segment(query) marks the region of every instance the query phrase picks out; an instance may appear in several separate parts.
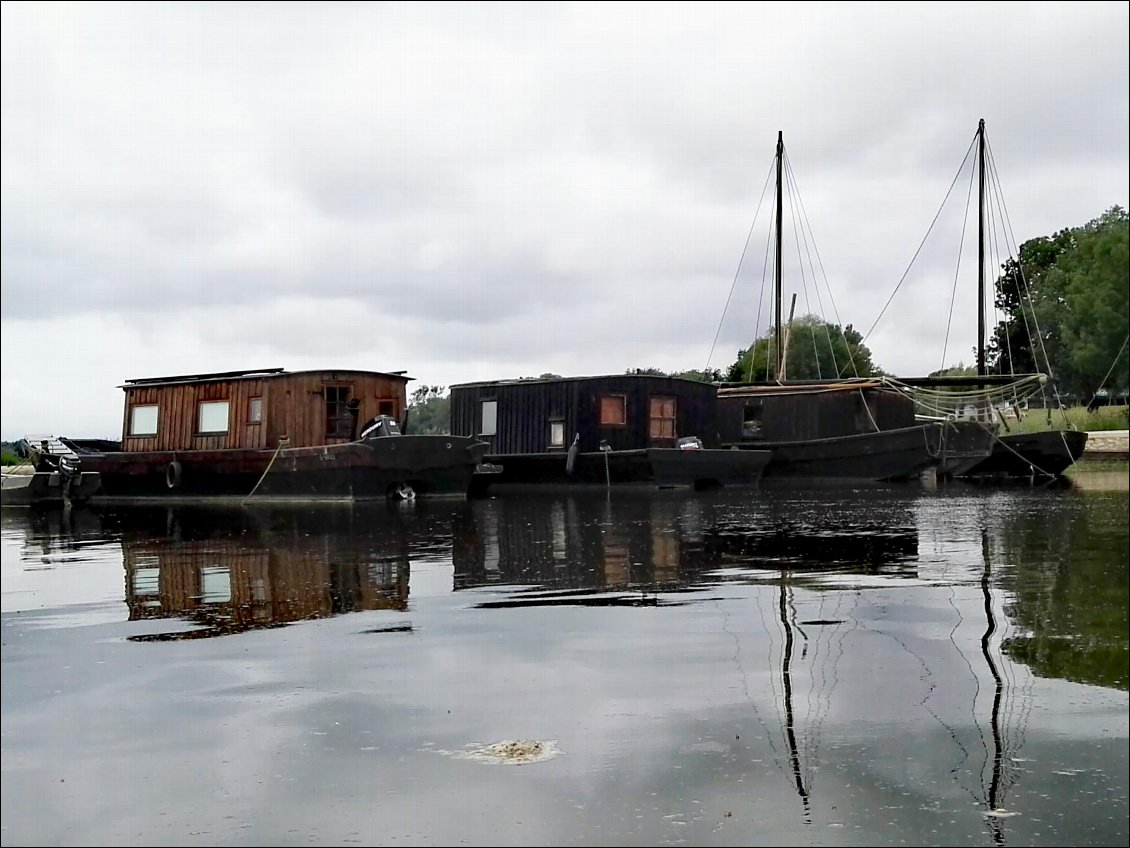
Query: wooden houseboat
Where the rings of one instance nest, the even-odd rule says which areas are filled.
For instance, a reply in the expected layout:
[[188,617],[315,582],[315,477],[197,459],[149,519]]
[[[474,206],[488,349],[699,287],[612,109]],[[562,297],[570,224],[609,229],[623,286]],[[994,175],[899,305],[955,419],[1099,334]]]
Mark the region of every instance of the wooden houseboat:
[[772,450],[773,456],[764,473],[768,477],[886,481],[909,480],[929,471],[946,475],[980,461],[991,451],[992,434],[976,422],[922,421],[916,418],[913,397],[880,379],[864,378],[839,381],[753,384],[724,384],[719,387],[719,426],[723,446]]
[[122,387],[125,394],[121,445],[62,439],[62,444],[80,459],[83,472],[97,472],[102,486],[95,498],[212,497],[355,500],[424,495],[466,495],[476,469],[489,445],[476,439],[450,436],[402,434],[398,423],[406,419],[406,373],[347,370],[286,371],[278,368],[128,380]]
[[511,484],[617,485],[688,486],[698,489],[720,486],[757,484],[770,457],[769,451],[720,450],[716,416],[718,399],[714,385],[680,378],[641,374],[622,374],[568,378],[559,377],[470,383],[451,386],[450,411],[451,432],[489,443],[485,462],[502,467],[491,484],[492,492]]

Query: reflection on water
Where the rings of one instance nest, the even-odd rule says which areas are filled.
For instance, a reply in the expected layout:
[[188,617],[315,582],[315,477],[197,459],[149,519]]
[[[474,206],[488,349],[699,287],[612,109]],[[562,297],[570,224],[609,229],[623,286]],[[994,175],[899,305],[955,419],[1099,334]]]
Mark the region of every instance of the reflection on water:
[[647,496],[608,498],[593,495],[472,501],[456,522],[453,534],[454,588],[496,585],[530,586],[546,591],[525,593],[504,603],[515,605],[555,603],[658,603],[659,596],[609,593],[626,589],[667,593],[704,588],[722,581],[765,580],[767,572],[852,572],[914,575],[919,545],[910,503],[881,499],[867,506],[868,493],[861,493],[853,509],[836,511],[827,501],[757,503],[649,492]]
[[401,533],[375,532],[370,513],[359,509],[302,510],[175,506],[153,506],[101,512],[82,510],[29,512],[29,545],[39,545],[45,557],[82,549],[89,539],[115,539],[120,546],[124,575],[124,597],[130,621],[177,618],[194,626],[166,632],[131,635],[134,642],[210,637],[364,610],[404,610],[407,606],[409,579],[408,539]]
[[[251,833],[240,834],[210,820],[216,843],[278,844],[324,808],[342,819],[320,819],[327,842],[620,844],[1114,844],[1126,841],[1127,494],[1036,490],[1000,492],[958,486],[925,493],[886,486],[834,491],[571,493],[309,509],[161,508],[3,512],[5,623],[4,683],[6,844],[74,842],[58,832],[36,838],[30,801],[58,790],[58,776],[76,758],[90,773],[105,774],[110,760],[140,749],[131,769],[155,779],[133,725],[150,720],[150,743],[175,716],[202,751],[178,742],[165,755],[199,764],[190,776],[218,780],[226,797],[259,786],[264,800],[242,798]],[[476,770],[488,796],[512,798],[525,826],[544,819],[554,826],[532,834],[507,824],[499,806],[466,802],[466,767],[483,762],[523,763],[533,780],[491,784],[500,768]],[[381,797],[412,832],[374,832],[370,785],[400,786]],[[160,782],[158,798],[185,796],[193,834],[214,793]],[[94,725],[55,749],[41,714]],[[100,604],[120,615],[97,639],[74,609]],[[261,770],[216,777],[214,762],[238,763],[270,749]],[[74,828],[107,845],[122,829],[89,818]],[[119,814],[135,834],[153,837],[164,824],[139,824],[131,809]],[[370,634],[409,632],[374,653]],[[289,628],[283,637],[271,628],[362,613],[370,615]],[[147,783],[137,778],[124,788],[152,804]],[[54,810],[97,809],[66,797]],[[185,715],[185,703],[211,714],[212,722]],[[239,633],[240,638],[138,646]],[[327,793],[306,802],[322,780]]]
[[125,594],[131,620],[177,617],[193,621],[199,629],[130,637],[139,640],[198,638],[364,610],[406,609],[408,596],[409,560],[404,538],[393,534],[374,536],[354,521],[354,513],[344,511],[251,513],[233,529],[223,513],[182,510],[165,514],[174,527],[170,538],[154,539],[145,531],[131,528],[122,538],[125,570]]

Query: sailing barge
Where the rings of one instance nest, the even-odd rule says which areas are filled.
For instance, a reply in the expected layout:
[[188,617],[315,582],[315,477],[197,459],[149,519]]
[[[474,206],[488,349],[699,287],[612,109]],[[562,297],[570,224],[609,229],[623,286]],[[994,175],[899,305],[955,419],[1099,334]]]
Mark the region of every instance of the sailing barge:
[[464,496],[489,445],[472,437],[402,434],[407,407],[405,373],[346,370],[287,371],[277,368],[126,380],[125,393],[121,443],[60,438],[61,445],[80,459],[82,471],[98,473],[102,485],[94,499],[251,497],[293,500],[359,500],[441,495]]

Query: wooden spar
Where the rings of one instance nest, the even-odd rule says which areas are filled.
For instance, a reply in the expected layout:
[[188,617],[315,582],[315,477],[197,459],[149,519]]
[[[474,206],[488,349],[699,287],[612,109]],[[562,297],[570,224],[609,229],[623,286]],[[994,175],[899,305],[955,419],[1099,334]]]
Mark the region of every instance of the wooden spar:
[[978,134],[979,201],[978,244],[978,329],[977,374],[982,377],[986,375],[985,356],[985,215],[985,122],[982,118],[979,123]]
[[784,355],[781,360],[780,381],[783,382],[787,380],[787,358],[788,346],[790,342],[791,328],[795,310],[796,294],[795,291],[792,295],[789,318],[784,337]]
[[782,172],[783,150],[783,131],[779,131],[776,153],[776,226],[775,249],[775,277],[774,288],[776,332],[776,358],[774,375],[778,380],[783,379],[783,367],[784,355],[782,345],[783,337],[782,314],[782,221],[783,217],[782,204]]

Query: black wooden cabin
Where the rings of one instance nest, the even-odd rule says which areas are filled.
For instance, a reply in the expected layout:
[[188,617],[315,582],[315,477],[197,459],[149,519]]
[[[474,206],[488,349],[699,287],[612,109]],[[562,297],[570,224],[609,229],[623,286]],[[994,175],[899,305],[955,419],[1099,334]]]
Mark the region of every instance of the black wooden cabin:
[[718,423],[721,443],[725,445],[786,442],[832,438],[910,427],[916,424],[913,400],[907,395],[876,381],[846,381],[841,383],[727,386],[718,389]]
[[450,430],[453,435],[475,436],[491,445],[487,456],[567,451],[577,436],[580,452],[599,451],[603,442],[614,451],[674,447],[680,437],[698,437],[706,448],[718,447],[720,441],[716,418],[717,388],[712,384],[672,377],[636,374],[507,380],[461,384],[450,387]]

